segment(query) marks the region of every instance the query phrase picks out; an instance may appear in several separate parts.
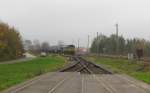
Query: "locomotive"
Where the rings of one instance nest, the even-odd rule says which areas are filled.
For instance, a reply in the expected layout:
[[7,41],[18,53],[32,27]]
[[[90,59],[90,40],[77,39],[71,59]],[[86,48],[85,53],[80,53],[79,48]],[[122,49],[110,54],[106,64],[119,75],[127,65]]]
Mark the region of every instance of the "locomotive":
[[63,47],[62,46],[62,50],[63,54],[68,55],[74,55],[75,53],[75,46],[73,45],[68,45]]
[[51,46],[49,50],[49,53],[54,53],[61,54],[70,55],[74,55],[75,53],[75,46],[73,45],[64,45],[62,46]]

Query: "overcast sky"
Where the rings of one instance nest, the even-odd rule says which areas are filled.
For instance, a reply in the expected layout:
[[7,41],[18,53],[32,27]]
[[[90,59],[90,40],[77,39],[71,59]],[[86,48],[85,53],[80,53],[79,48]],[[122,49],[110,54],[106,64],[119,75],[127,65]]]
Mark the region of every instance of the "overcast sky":
[[12,26],[16,27],[20,32],[24,39],[32,39],[30,40],[38,39],[41,41],[48,41],[52,46],[52,44],[56,44],[58,40],[63,40],[66,44],[77,43],[78,38],[80,38],[80,45],[85,46],[86,46],[87,42],[87,37],[89,34],[91,38],[91,40],[96,36],[96,32],[102,33],[106,35],[111,35],[109,34],[115,33],[115,24],[119,22],[119,34],[122,35],[127,38],[131,38],[136,37],[150,39],[150,0],[0,0],[0,20],[7,23]]

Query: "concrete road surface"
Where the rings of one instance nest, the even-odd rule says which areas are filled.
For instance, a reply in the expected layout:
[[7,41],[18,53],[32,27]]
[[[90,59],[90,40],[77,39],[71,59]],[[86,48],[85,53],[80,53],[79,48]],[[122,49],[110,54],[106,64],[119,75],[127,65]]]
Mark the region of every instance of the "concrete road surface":
[[125,75],[93,75],[81,74],[77,72],[55,72],[53,73],[49,73],[36,78],[32,80],[28,81],[24,83],[11,88],[1,93],[150,93],[150,86],[146,84],[133,79]]

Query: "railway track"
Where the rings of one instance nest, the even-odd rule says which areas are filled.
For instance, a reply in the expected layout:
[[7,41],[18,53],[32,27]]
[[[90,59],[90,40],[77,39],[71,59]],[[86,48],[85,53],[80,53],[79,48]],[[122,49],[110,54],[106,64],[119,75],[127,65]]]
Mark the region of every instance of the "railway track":
[[62,70],[61,72],[80,72],[82,74],[112,74],[112,72],[106,69],[99,65],[97,65],[84,59],[80,57],[73,57],[73,61],[76,63],[74,65],[70,66],[69,67]]

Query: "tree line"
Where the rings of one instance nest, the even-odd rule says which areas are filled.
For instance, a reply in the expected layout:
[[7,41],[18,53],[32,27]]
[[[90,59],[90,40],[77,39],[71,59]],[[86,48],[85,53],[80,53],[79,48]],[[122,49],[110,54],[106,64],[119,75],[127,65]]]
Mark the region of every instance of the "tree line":
[[8,24],[1,22],[0,25],[0,61],[14,59],[21,57],[22,57],[24,51],[22,43],[22,39],[20,34],[14,27],[10,27]]
[[49,43],[45,41],[46,42],[41,42],[38,40],[32,40],[34,41],[29,40],[25,40],[23,44],[24,44],[24,47],[26,51],[33,54],[38,55],[42,52],[44,52],[48,53],[49,51],[50,47]]
[[146,56],[150,56],[150,41],[143,39],[136,38],[130,39],[126,39],[122,36],[118,36],[114,34],[113,34],[109,36],[107,36],[102,34],[100,35],[99,36],[94,38],[93,43],[92,41],[91,49],[90,49],[92,53],[110,54],[113,55],[115,54],[120,55],[128,55],[126,54],[131,53],[136,54],[136,51],[139,50],[143,50],[144,55]]

